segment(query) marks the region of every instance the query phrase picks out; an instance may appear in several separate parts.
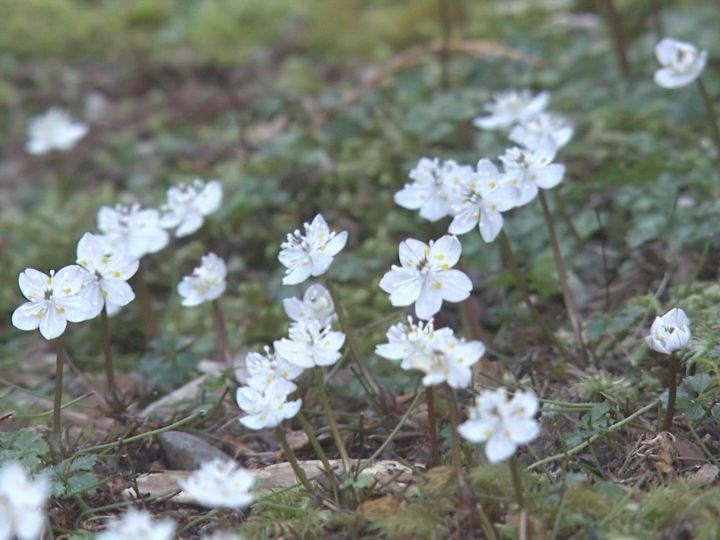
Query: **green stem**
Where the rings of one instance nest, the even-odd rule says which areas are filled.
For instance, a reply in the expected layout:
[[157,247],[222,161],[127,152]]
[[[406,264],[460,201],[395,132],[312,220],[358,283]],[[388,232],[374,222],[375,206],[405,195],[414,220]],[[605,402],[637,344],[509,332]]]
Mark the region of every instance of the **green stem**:
[[514,277],[515,283],[534,321],[541,330],[544,336],[559,350],[561,354],[569,363],[571,356],[559,340],[555,336],[551,329],[547,325],[535,306],[530,296],[528,285],[523,274],[518,265],[516,256],[508,237],[503,229],[499,236],[501,250],[505,261]]
[[617,11],[613,0],[601,0],[604,10],[606,21],[610,29],[611,34],[618,64],[622,73],[625,78],[631,77],[631,67],[628,58],[626,45],[620,17]]
[[54,400],[53,415],[52,436],[53,444],[56,450],[61,450],[62,421],[61,417],[62,401],[63,377],[64,348],[62,334],[55,339],[56,359],[56,368],[55,385]]
[[529,471],[549,463],[565,459],[580,452],[596,441],[603,437],[606,434],[617,430],[656,407],[660,401],[658,398],[651,403],[643,407],[622,420],[606,428],[602,431],[596,433],[581,443],[565,451],[542,459],[528,466],[527,469]]
[[516,457],[512,456],[508,463],[510,469],[512,480],[515,497],[518,504],[521,509],[525,509],[525,503],[522,479],[520,474],[518,461]]
[[720,165],[720,128],[715,113],[713,101],[703,81],[702,77],[697,78],[697,85],[706,109],[711,135],[716,148],[716,162]]
[[229,344],[229,341],[225,319],[218,299],[211,301],[213,324],[215,334],[216,346],[218,350],[218,354],[222,360],[226,365],[231,366],[233,362],[233,358]]
[[661,430],[664,431],[671,431],[675,412],[677,389],[677,381],[678,359],[676,353],[671,353],[669,361],[668,372],[668,400],[664,419]]
[[334,476],[332,467],[326,454],[315,435],[313,426],[305,417],[302,412],[299,412],[296,418],[307,435],[311,446],[319,460],[321,461],[325,469],[326,475],[331,478]]
[[291,466],[297,478],[304,487],[310,494],[314,493],[313,487],[302,468],[299,464],[281,426],[277,426],[275,430],[276,435]]
[[325,383],[323,373],[319,367],[317,369],[318,377],[317,377],[321,402],[324,408],[329,427],[342,461],[344,468],[346,471],[350,469],[350,463],[349,456],[336,422],[330,401],[325,387]]
[[437,421],[434,400],[434,394],[432,386],[425,389],[425,394],[427,407],[430,444],[431,452],[431,457],[427,467],[428,469],[435,466],[439,465],[440,461],[440,453]]
[[578,343],[582,349],[587,351],[582,335],[582,328],[579,317],[577,314],[568,282],[567,271],[562,257],[552,216],[548,203],[543,190],[539,190],[539,197],[548,230],[550,240],[563,298],[566,310],[573,332]]
[[109,392],[114,401],[119,398],[114,374],[114,370],[112,357],[111,344],[109,334],[109,324],[107,310],[107,306],[104,305],[100,315],[100,325],[101,341],[104,358],[104,364]]
[[463,477],[462,470],[463,466],[462,459],[462,444],[458,430],[459,422],[459,417],[458,406],[454,391],[449,385],[445,384],[445,390],[448,403],[449,415],[451,424],[452,444],[452,456],[453,466],[455,469],[459,480]]

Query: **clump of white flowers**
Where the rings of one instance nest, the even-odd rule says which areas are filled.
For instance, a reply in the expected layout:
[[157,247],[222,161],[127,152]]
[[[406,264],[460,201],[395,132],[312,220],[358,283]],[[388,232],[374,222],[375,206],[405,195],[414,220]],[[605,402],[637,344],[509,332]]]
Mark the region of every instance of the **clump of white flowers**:
[[701,74],[706,66],[708,53],[704,50],[699,50],[694,44],[670,38],[665,38],[656,45],[655,52],[657,58],[662,67],[655,72],[654,79],[659,86],[670,89],[686,86],[696,80]]
[[143,510],[131,509],[121,516],[109,519],[106,525],[106,530],[100,533],[96,537],[97,540],[126,540],[130,539],[161,540],[172,540],[176,527],[175,523],[169,519],[154,520],[149,512]]
[[44,507],[50,493],[50,483],[48,479],[42,476],[31,479],[22,466],[16,462],[7,462],[0,469],[0,539],[8,539],[17,538],[21,540],[36,540],[42,536],[45,524],[45,514]]
[[203,463],[200,468],[186,479],[178,482],[183,491],[201,505],[212,508],[225,508],[234,509],[246,507],[252,503],[253,497],[251,491],[256,481],[256,475],[251,471],[238,466],[236,462],[216,459],[212,461]]
[[29,267],[19,275],[18,283],[22,293],[27,300],[12,313],[12,324],[20,330],[34,330],[39,328],[41,335],[48,340],[58,338],[65,330],[68,322],[81,322],[95,316],[94,307],[82,293],[82,289],[87,277],[87,272],[79,265],[69,265],[56,272],[52,269],[48,275]]
[[469,409],[469,419],[458,427],[459,433],[466,439],[473,443],[485,442],[485,454],[491,463],[501,462],[511,457],[516,451],[519,445],[526,444],[535,439],[540,433],[540,426],[535,418],[539,405],[536,395],[531,391],[517,391],[510,400],[504,387],[496,390],[488,390],[481,393],[477,396],[475,405]]
[[280,392],[284,391],[287,394],[294,392],[297,387],[293,381],[301,375],[304,369],[296,364],[289,362],[275,354],[270,347],[264,347],[264,354],[256,352],[251,352],[246,355],[245,364],[245,369],[247,373],[247,385],[259,390],[263,390],[275,381]]
[[388,343],[376,346],[376,354],[391,360],[400,360],[402,368],[408,370],[414,369],[422,371],[424,375],[422,382],[426,387],[446,383],[453,388],[466,388],[470,384],[472,377],[471,367],[485,354],[485,345],[479,341],[468,341],[456,337],[452,329],[448,328],[435,329],[431,320],[424,324],[420,321],[414,324],[410,317],[407,323],[399,323],[390,327],[387,333]]
[[645,340],[648,347],[660,353],[668,355],[687,346],[691,338],[690,320],[682,309],[674,308],[663,315],[655,318],[650,330],[650,335],[646,336]]
[[326,222],[321,214],[317,214],[311,223],[304,223],[304,233],[298,230],[288,234],[285,242],[281,243],[281,248],[278,258],[280,262],[287,270],[282,284],[289,285],[302,283],[311,276],[319,276],[324,274],[329,268],[334,258],[345,246],[347,239],[347,231],[342,231],[338,233],[330,230]]
[[296,322],[315,320],[324,326],[331,324],[335,317],[335,307],[331,296],[328,290],[320,284],[312,284],[305,292],[302,299],[295,297],[287,298],[283,299],[283,307],[288,317],[292,320]]
[[139,259],[148,254],[157,252],[164,248],[169,242],[169,236],[166,230],[161,225],[160,213],[155,208],[142,208],[138,203],[130,206],[118,205],[113,208],[105,206],[100,208],[97,218],[97,225],[100,232],[104,235],[103,241],[118,251],[127,253],[133,257]]
[[137,271],[139,266],[139,261],[125,252],[119,252],[115,251],[99,237],[87,232],[79,241],[77,247],[77,264],[87,272],[82,287],[82,293],[92,306],[92,317],[98,316],[106,304],[116,306],[124,306],[130,303],[135,297],[133,290],[127,282]]
[[524,90],[508,90],[494,94],[493,100],[485,105],[486,110],[491,114],[475,118],[473,122],[476,127],[489,130],[507,128],[529,120],[546,109],[549,99],[549,93],[544,92],[534,95],[526,89]]
[[176,237],[183,237],[193,233],[200,229],[204,222],[204,218],[214,212],[220,207],[223,195],[222,185],[217,179],[206,182],[200,179],[196,179],[190,184],[180,184],[169,188],[167,192],[167,200],[165,205],[161,207],[161,223],[164,228],[176,228],[175,233]]
[[190,275],[184,277],[177,287],[178,292],[182,298],[182,305],[187,307],[196,306],[206,302],[214,301],[222,295],[226,288],[226,279],[227,271],[225,261],[212,252],[202,257],[200,266],[196,267]]
[[508,184],[518,187],[517,206],[522,206],[530,202],[537,196],[539,189],[550,189],[558,185],[563,179],[565,172],[564,165],[553,163],[557,150],[555,143],[550,137],[544,137],[533,150],[524,149],[517,147],[509,148],[500,158],[504,166]]
[[274,380],[269,384],[260,388],[249,386],[244,386],[237,389],[236,400],[239,408],[247,414],[239,419],[242,424],[250,429],[257,430],[276,427],[285,420],[294,417],[300,409],[303,400],[288,401],[288,386],[279,380]]
[[73,148],[79,140],[87,134],[89,128],[85,123],[73,122],[67,111],[58,107],[52,107],[44,114],[30,120],[27,131],[28,139],[26,146],[26,151],[31,154],[38,155],[48,153],[52,151],[67,151]]
[[324,326],[316,320],[307,320],[292,324],[287,338],[282,338],[274,343],[275,350],[279,357],[288,362],[304,368],[311,368],[315,366],[329,366],[335,364],[341,357],[340,350],[345,341],[344,333],[332,330],[331,326]]
[[563,147],[571,140],[575,130],[569,120],[562,116],[553,113],[543,112],[534,117],[519,124],[512,128],[509,134],[509,139],[514,142],[530,150],[535,150],[544,138],[549,137],[552,139],[558,149]]
[[459,240],[454,236],[446,235],[435,241],[427,244],[419,240],[409,239],[402,242],[399,247],[400,266],[395,265],[385,274],[380,282],[380,287],[390,295],[390,301],[393,306],[407,306],[414,303],[416,316],[425,320],[429,319],[439,311],[443,301],[460,302],[469,297],[472,289],[472,282],[463,272],[451,268],[459,261],[462,249]]

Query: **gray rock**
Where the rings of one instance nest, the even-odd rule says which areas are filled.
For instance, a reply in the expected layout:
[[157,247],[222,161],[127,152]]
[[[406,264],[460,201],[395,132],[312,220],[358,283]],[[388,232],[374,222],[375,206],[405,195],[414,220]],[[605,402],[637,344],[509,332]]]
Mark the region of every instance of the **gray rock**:
[[165,456],[165,462],[170,469],[192,471],[200,468],[201,464],[214,459],[231,460],[232,458],[219,449],[209,444],[197,436],[188,433],[177,431],[168,431],[157,435],[163,449]]

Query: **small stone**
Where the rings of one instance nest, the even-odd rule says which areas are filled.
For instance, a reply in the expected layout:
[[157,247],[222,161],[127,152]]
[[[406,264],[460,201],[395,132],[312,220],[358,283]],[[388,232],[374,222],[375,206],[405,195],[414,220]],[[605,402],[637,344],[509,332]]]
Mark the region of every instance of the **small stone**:
[[163,449],[167,466],[171,469],[193,471],[200,468],[202,463],[216,459],[228,460],[232,460],[232,458],[219,449],[209,444],[197,436],[178,431],[168,431],[157,435]]

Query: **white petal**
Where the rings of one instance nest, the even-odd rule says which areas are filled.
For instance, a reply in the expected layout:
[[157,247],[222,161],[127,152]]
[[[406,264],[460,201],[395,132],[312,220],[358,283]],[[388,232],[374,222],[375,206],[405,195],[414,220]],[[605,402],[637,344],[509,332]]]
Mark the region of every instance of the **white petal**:
[[452,269],[443,272],[439,272],[433,275],[436,283],[438,282],[443,286],[440,288],[435,287],[444,300],[455,302],[460,302],[468,298],[473,287],[471,280],[461,271]]
[[493,433],[487,442],[485,449],[486,456],[491,463],[495,463],[503,461],[509,458],[515,453],[517,446],[513,441],[504,435],[503,431],[500,429]]
[[554,187],[562,181],[565,171],[565,166],[558,164],[552,164],[536,171],[535,181],[542,189],[549,189]]
[[432,285],[425,284],[421,289],[420,293],[415,303],[415,311],[416,315],[419,319],[428,320],[441,310],[442,302],[442,297],[436,289],[434,289]]
[[48,340],[54,339],[61,335],[65,330],[67,323],[65,317],[60,314],[57,308],[51,305],[50,305],[46,311],[40,322],[39,329],[44,338]]

